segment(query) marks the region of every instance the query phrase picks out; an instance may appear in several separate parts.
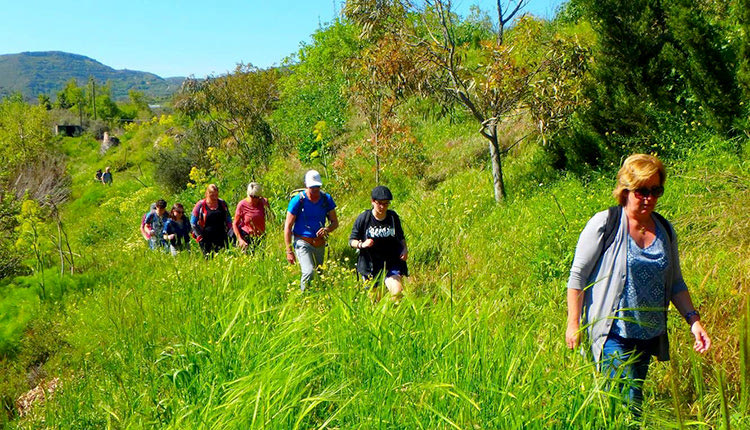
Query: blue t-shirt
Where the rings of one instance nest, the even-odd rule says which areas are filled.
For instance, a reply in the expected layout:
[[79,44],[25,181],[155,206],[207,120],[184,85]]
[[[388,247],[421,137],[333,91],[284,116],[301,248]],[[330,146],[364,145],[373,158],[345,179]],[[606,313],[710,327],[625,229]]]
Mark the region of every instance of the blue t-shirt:
[[295,235],[314,238],[319,229],[325,227],[327,214],[336,207],[335,203],[329,194],[321,192],[320,197],[316,203],[312,203],[303,191],[292,198],[289,203],[287,211],[296,217],[294,225],[292,230]]
[[612,328],[612,332],[624,338],[644,339],[650,339],[660,335],[666,330],[666,321],[665,310],[666,302],[665,277],[669,261],[666,249],[666,233],[657,222],[655,241],[646,248],[640,248],[632,238],[628,235],[627,272],[627,280],[619,304],[619,310]]

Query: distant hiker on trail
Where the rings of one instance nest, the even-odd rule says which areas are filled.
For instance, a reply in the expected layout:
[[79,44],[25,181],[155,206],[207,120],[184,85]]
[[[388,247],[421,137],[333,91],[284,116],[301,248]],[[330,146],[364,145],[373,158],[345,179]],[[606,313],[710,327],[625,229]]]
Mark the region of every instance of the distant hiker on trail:
[[150,241],[150,235],[146,227],[147,226],[146,221],[148,217],[152,212],[156,212],[156,204],[155,202],[151,204],[149,211],[145,213],[142,217],[140,228],[140,231],[145,240],[148,242]]
[[670,300],[687,322],[694,337],[694,349],[701,354],[710,348],[711,340],[702,326],[699,313],[694,307],[681,272],[676,235],[670,223],[654,210],[658,199],[663,195],[666,171],[661,161],[652,155],[635,154],[626,159],[617,176],[617,185],[613,193],[619,205],[595,214],[588,222],[581,234],[576,249],[567,288],[568,318],[566,333],[566,345],[572,349],[578,345],[581,324],[587,328],[594,360],[601,371],[612,380],[611,388],[622,392],[624,400],[636,417],[640,417],[643,394],[643,381],[646,377],[652,355],[661,361],[669,359],[667,332],[667,312]]
[[149,241],[149,245],[151,249],[162,249],[166,246],[166,242],[161,235],[165,224],[169,218],[169,214],[166,210],[166,200],[160,199],[155,203],[156,207],[155,211],[151,212],[146,216],[144,228]]
[[[317,267],[323,262],[327,239],[328,235],[338,227],[338,221],[335,209],[336,205],[330,195],[321,191],[322,182],[319,172],[310,169],[305,176],[305,189],[292,198],[288,206],[284,229],[284,237],[286,248],[286,257],[289,264],[295,264],[295,257],[299,261],[301,269],[301,279],[300,287],[303,292],[312,278]],[[326,219],[330,221],[326,227]]]
[[110,166],[106,167],[105,171],[102,175],[102,183],[106,185],[111,185],[113,181],[112,174],[110,171]]
[[408,276],[408,270],[406,262],[408,254],[405,238],[400,219],[396,212],[387,208],[393,199],[391,191],[386,186],[376,186],[371,193],[371,200],[372,208],[364,211],[355,220],[349,240],[349,245],[358,250],[359,254],[357,265],[357,271],[367,280],[383,278],[386,287],[394,299],[398,299],[402,292],[402,276]]
[[95,181],[98,182],[102,182],[102,179],[103,173],[101,169],[98,169],[95,175]]
[[233,224],[233,228],[237,243],[240,248],[245,252],[249,247],[252,251],[257,245],[265,233],[266,225],[266,217],[270,214],[270,210],[268,200],[262,196],[262,189],[261,185],[255,182],[249,182],[247,189],[247,198],[240,201],[236,208]]
[[190,235],[191,227],[189,222],[184,215],[184,209],[183,205],[179,203],[175,203],[170,211],[170,217],[165,224],[162,232],[163,238],[168,244],[171,255],[176,255],[180,251],[190,250]]
[[209,184],[205,193],[205,199],[200,200],[193,209],[190,221],[194,237],[198,242],[205,256],[218,251],[228,246],[228,234],[232,227],[232,219],[227,204],[224,200],[219,198],[219,188],[214,184]]

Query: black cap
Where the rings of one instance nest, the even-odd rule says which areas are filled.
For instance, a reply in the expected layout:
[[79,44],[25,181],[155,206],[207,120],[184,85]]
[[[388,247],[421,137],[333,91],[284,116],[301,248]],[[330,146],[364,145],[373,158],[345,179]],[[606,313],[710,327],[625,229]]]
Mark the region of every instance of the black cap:
[[386,187],[381,185],[376,187],[372,190],[371,197],[374,200],[394,200],[391,191]]

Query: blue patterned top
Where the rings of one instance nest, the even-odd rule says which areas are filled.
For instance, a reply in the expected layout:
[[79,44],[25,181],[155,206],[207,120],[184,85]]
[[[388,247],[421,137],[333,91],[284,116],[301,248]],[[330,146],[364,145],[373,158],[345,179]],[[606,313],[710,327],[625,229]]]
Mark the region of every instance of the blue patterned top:
[[645,248],[640,248],[634,240],[628,234],[627,271],[627,278],[611,330],[615,334],[624,338],[643,339],[650,339],[658,336],[665,332],[666,328],[665,307],[666,303],[665,278],[669,262],[665,247],[666,239],[666,233],[657,221],[656,226],[656,237],[652,244]]

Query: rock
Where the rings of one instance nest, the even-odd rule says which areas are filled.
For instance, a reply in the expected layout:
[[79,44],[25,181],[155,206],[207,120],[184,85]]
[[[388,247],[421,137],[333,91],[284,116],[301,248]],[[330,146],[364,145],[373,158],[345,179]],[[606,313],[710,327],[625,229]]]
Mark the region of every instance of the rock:
[[104,132],[102,143],[100,149],[100,153],[103,154],[107,152],[111,148],[119,145],[120,143],[119,139],[114,136],[110,136],[108,132]]

